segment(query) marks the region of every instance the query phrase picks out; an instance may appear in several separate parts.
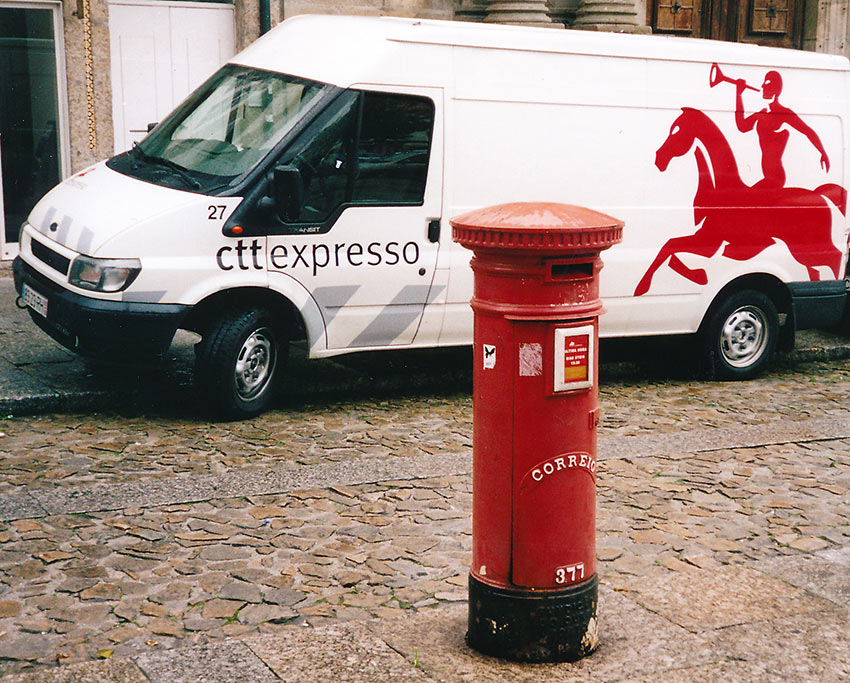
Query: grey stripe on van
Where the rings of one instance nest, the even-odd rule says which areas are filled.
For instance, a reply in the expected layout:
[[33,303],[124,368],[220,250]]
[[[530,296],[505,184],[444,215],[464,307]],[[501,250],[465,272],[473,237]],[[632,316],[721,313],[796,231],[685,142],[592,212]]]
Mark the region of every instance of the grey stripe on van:
[[[391,344],[407,329],[409,325],[421,316],[429,293],[430,285],[410,285],[404,287],[396,296],[366,328],[351,342],[350,346],[357,347]],[[443,288],[434,288],[438,291],[432,293],[430,298],[437,295]]]
[[60,221],[57,233],[51,237],[61,244],[65,244],[68,233],[73,223],[73,219],[69,216],[65,215]]
[[50,226],[57,211],[56,207],[50,207],[47,211],[41,226],[40,225],[38,229],[45,235],[49,235],[50,230]]
[[354,295],[361,287],[354,284],[354,286],[339,286],[317,287],[313,292],[313,296],[321,308],[325,321],[326,328],[330,323],[336,316],[338,312]]
[[86,226],[81,231],[79,240],[77,246],[77,251],[84,254],[88,254],[91,247],[94,236],[94,232]]

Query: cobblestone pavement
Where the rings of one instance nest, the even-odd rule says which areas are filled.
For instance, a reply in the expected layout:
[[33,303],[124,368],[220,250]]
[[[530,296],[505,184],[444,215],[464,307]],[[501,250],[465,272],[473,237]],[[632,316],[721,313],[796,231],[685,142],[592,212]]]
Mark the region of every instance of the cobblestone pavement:
[[[450,386],[446,393],[338,403],[322,402],[273,412],[246,423],[214,424],[168,415],[65,415],[0,419],[0,607],[0,675],[101,658],[108,659],[282,631],[294,623],[335,624],[414,613],[465,600],[471,534],[471,399]],[[845,400],[850,363],[837,361],[781,366],[757,382],[731,384],[630,376],[602,380],[597,542],[601,581],[609,588],[628,592],[637,579],[665,581],[665,577],[850,547],[850,414]],[[237,486],[232,478],[284,469],[292,474],[321,471],[321,483],[281,485],[267,494],[247,477]],[[134,486],[143,493],[130,507],[109,502],[109,491]],[[205,478],[226,493],[210,496],[185,490],[188,484]],[[55,499],[74,513],[43,513]],[[730,437],[734,449],[713,444],[712,433]],[[41,501],[33,514],[29,499]]]
[[[449,393],[445,395],[420,395],[300,405],[290,409],[272,411],[253,420],[237,423],[208,423],[193,417],[177,418],[147,413],[131,416],[112,414],[17,417],[0,415],[0,457],[4,458],[0,493],[26,489],[71,486],[262,469],[288,462],[306,465],[349,460],[360,456],[411,457],[471,449],[472,403],[470,395]],[[670,379],[643,379],[636,375],[607,379],[603,371],[600,393],[600,436],[626,436],[676,432],[698,428],[722,428],[803,421],[807,419],[850,415],[846,381],[850,378],[850,361],[800,363],[778,368],[757,381],[742,383],[706,382]]]

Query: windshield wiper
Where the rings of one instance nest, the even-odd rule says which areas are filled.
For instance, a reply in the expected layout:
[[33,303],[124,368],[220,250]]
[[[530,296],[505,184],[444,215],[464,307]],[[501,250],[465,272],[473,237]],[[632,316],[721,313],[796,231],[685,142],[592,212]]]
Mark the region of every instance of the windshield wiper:
[[151,164],[163,167],[173,171],[190,186],[197,190],[202,189],[202,184],[189,173],[188,169],[168,159],[147,154],[138,145],[134,145],[130,152],[134,162],[134,169],[136,160],[139,159]]

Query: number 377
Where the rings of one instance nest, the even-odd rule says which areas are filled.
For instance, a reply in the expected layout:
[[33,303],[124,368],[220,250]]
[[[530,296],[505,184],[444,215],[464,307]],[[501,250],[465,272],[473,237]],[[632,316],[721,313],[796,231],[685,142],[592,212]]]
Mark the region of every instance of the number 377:
[[559,585],[570,583],[584,579],[585,572],[583,563],[579,563],[571,565],[556,568],[555,573],[555,583]]

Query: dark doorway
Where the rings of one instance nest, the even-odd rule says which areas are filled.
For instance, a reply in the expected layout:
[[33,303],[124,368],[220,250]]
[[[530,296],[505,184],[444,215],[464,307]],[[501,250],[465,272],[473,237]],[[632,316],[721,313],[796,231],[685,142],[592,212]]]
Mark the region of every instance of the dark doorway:
[[4,228],[0,241],[3,253],[8,253],[8,246],[17,242],[21,225],[38,199],[60,180],[59,129],[59,116],[53,10],[45,8],[0,7],[0,131],[0,178],[3,190],[3,214],[0,227]]

